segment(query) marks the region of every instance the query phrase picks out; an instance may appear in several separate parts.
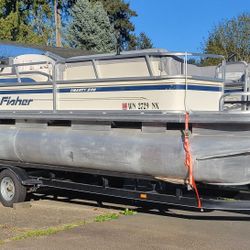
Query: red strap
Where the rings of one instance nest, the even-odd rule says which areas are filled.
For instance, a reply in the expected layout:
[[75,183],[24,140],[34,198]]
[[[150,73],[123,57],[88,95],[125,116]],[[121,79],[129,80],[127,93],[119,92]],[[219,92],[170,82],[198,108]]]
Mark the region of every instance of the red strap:
[[193,165],[191,152],[190,148],[189,137],[188,131],[189,133],[189,114],[190,113],[186,112],[185,119],[185,126],[184,145],[184,149],[186,154],[185,161],[185,166],[187,167],[188,171],[188,182],[195,192],[198,205],[198,208],[202,208],[201,200],[199,194],[195,181],[193,174]]

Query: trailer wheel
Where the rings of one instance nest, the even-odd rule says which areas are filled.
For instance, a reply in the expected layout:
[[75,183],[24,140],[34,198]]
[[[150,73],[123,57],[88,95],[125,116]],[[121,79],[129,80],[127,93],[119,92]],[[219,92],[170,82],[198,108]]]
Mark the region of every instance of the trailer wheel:
[[4,169],[0,174],[0,200],[3,205],[7,207],[13,207],[13,204],[16,203],[25,201],[26,196],[27,192],[26,187],[22,185],[16,174],[11,171],[7,169]]

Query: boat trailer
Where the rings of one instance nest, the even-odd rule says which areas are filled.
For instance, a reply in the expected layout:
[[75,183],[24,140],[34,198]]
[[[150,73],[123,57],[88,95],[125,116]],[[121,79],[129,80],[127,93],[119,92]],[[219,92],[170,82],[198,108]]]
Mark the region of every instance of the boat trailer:
[[[138,201],[140,204],[151,205],[159,208],[178,207],[200,211],[220,210],[227,211],[250,211],[250,192],[246,189],[239,190],[238,188],[224,188],[198,184],[197,187],[199,190],[202,207],[198,208],[197,199],[194,192],[183,185],[174,183],[153,180],[148,176],[132,175],[107,171],[102,171],[90,169],[82,169],[81,171],[66,167],[59,166],[59,167],[46,165],[42,166],[37,164],[29,164],[1,161],[0,164],[1,175],[5,175],[7,179],[9,176],[11,181],[6,189],[7,196],[11,197],[15,195],[17,199],[8,201],[8,199],[2,200],[3,205],[12,207],[14,203],[24,201],[27,193],[36,191],[42,188],[48,188],[92,195],[97,202],[107,199],[114,202],[118,198],[136,205]],[[11,188],[15,182],[16,189]]]

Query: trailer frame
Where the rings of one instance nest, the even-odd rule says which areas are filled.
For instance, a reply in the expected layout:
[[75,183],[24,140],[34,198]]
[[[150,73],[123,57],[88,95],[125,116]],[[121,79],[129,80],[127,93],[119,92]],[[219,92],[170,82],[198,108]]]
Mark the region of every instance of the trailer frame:
[[[192,190],[188,190],[184,185],[170,183],[157,182],[148,176],[137,176],[124,173],[124,174],[105,171],[95,171],[88,169],[83,169],[80,171],[72,170],[72,168],[57,166],[45,166],[38,164],[20,164],[16,162],[12,162],[0,161],[0,173],[5,170],[15,174],[21,185],[27,188],[27,192],[35,192],[41,188],[50,188],[60,190],[66,190],[71,192],[89,194],[95,197],[108,197],[111,201],[118,198],[134,202],[142,202],[145,204],[153,204],[157,207],[166,206],[166,207],[171,206],[180,207],[186,209],[196,209],[197,211],[212,210],[241,211],[250,211],[250,193],[248,190],[248,199],[238,200],[224,197],[223,199],[218,199],[217,195],[211,195],[215,189],[215,188],[205,186],[201,184],[197,185],[205,196],[201,195],[202,209],[197,209],[197,202],[194,194]],[[172,192],[160,193],[158,192],[154,185],[151,191],[137,183],[145,181],[147,183],[154,182],[156,186],[159,183],[163,183]],[[130,188],[122,186],[120,187],[113,187],[110,183],[117,178],[130,181],[136,183],[135,187]],[[83,175],[91,176],[101,181],[99,184],[76,180],[69,178],[69,173],[76,176]],[[219,191],[228,193],[238,191],[235,187],[229,190],[228,187]],[[0,197],[2,201],[1,192]],[[7,206],[13,206],[13,204]]]

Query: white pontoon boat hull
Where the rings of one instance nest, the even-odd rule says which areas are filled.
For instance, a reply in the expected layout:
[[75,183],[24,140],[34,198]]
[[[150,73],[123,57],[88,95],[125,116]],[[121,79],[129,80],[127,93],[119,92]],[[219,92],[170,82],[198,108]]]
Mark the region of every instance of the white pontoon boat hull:
[[[90,169],[142,175],[154,178],[186,180],[187,170],[184,163],[183,135],[184,121],[176,119],[155,123],[154,116],[149,112],[156,112],[163,118],[171,112],[178,114],[187,111],[193,114],[202,111],[212,114],[220,112],[220,116],[225,116],[224,108],[225,66],[203,68],[187,63],[187,53],[168,53],[159,49],[139,52],[128,52],[121,55],[104,55],[88,56],[63,59],[45,55],[26,55],[15,58],[14,63],[2,66],[0,76],[0,145],[0,160],[56,166],[67,166],[79,169]],[[194,176],[196,181],[213,184],[226,185],[241,185],[250,183],[250,129],[239,122],[237,126],[228,119],[222,124],[213,119],[206,122],[192,121],[190,125],[190,144],[194,167]],[[142,110],[141,116],[147,117],[147,123],[138,116],[127,119],[125,113]],[[237,99],[243,112],[248,109],[247,93],[246,97]],[[120,121],[115,114],[103,123],[106,113],[119,112]],[[101,112],[99,116],[91,119],[86,117],[94,112]],[[80,113],[74,120],[68,119],[67,114]],[[244,88],[247,92],[247,73],[245,73]],[[56,125],[58,114],[60,114],[61,127]],[[50,118],[46,118],[45,112],[51,112]],[[223,59],[221,56],[213,57]]]

